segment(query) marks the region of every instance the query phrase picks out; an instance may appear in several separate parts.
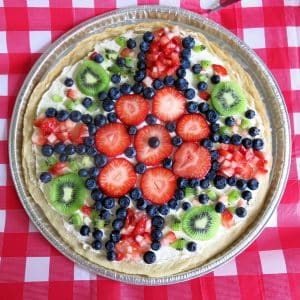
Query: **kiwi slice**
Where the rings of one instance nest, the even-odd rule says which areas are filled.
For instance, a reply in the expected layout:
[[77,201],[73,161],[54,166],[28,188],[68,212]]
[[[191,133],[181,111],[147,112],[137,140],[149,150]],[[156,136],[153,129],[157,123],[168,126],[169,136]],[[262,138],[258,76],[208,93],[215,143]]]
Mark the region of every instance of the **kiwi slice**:
[[217,232],[220,226],[220,217],[214,210],[213,206],[205,205],[206,206],[195,207],[191,209],[184,214],[182,218],[182,227],[184,232],[190,237],[196,240],[208,240],[212,238]]
[[228,200],[230,203],[233,202],[237,201],[240,197],[241,196],[239,191],[234,189],[235,190],[231,190],[228,194]]
[[97,96],[99,92],[106,90],[108,88],[110,80],[108,73],[97,63],[93,61],[89,60],[85,60],[78,68],[76,71],[75,79],[77,86],[82,93],[86,95],[93,96]]
[[217,84],[214,88],[211,95],[212,104],[215,109],[220,115],[225,116],[229,116],[242,113],[246,110],[246,98],[238,84],[228,81],[230,82],[222,82]]
[[177,231],[181,231],[182,229],[182,225],[181,220],[175,217],[174,217],[172,221],[171,226],[170,226],[172,230]]
[[78,175],[74,174],[65,174],[67,175],[59,176],[52,180],[49,189],[49,201],[52,206],[60,213],[64,215],[72,215],[76,211],[84,204],[84,200],[86,197],[86,190],[84,184],[82,180]]
[[185,239],[182,238],[178,239],[169,245],[173,248],[177,250],[182,251],[184,248],[185,250],[186,244],[187,246],[187,241]]
[[83,224],[83,219],[81,215],[77,213],[74,214],[70,217],[69,222],[75,226],[75,228],[80,228]]

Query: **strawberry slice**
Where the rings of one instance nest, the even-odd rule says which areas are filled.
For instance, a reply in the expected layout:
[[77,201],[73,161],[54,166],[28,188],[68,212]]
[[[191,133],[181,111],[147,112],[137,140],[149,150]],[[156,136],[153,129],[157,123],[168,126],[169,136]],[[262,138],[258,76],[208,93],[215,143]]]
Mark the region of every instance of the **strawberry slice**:
[[156,204],[163,204],[170,200],[173,196],[175,192],[176,188],[176,178],[174,174],[169,170],[162,167],[154,167],[156,168],[149,169],[142,175],[140,184],[144,197],[150,201]]
[[161,244],[164,246],[167,246],[176,241],[176,236],[174,232],[172,231],[168,231],[170,232],[167,232],[161,240]]
[[201,179],[207,174],[211,166],[211,156],[209,151],[205,148],[195,143],[189,142],[182,144],[175,153],[174,158],[174,163],[173,170],[175,174],[181,177],[190,178],[197,178]]
[[131,142],[130,137],[125,126],[119,123],[110,123],[112,124],[107,124],[99,129],[96,134],[95,139],[96,148],[101,152],[107,155],[112,157],[120,154],[124,152],[126,148],[130,145]]
[[66,94],[67,97],[72,100],[76,100],[78,96],[78,92],[76,90],[72,89],[67,89]]
[[129,190],[133,188],[136,182],[137,177],[132,164],[123,158],[115,158],[108,163],[102,170],[98,178],[98,183],[101,189],[109,196],[113,197],[117,197],[125,195]]
[[157,91],[153,99],[152,106],[153,114],[157,116],[160,120],[165,121],[173,121],[177,120],[180,116],[184,114],[185,110],[185,105],[186,101],[183,95],[173,87],[166,87],[158,91]]
[[221,214],[221,218],[222,224],[224,227],[228,228],[232,227],[233,223],[233,215],[228,209],[224,209],[226,210]]
[[59,175],[57,176],[65,174],[68,172],[69,172],[68,163],[66,162],[58,162],[52,166],[49,170],[49,172],[53,175]]
[[142,97],[138,95],[132,94],[128,95],[125,95],[120,97],[116,104],[115,110],[118,117],[121,121],[127,125],[138,125],[145,120],[149,110],[149,105],[147,101]]
[[215,73],[219,74],[217,75],[226,76],[228,74],[226,69],[222,66],[217,64],[212,64],[212,67]]
[[[146,164],[147,165],[155,165],[161,163],[162,160],[170,155],[172,151],[173,147],[171,143],[171,138],[169,132],[161,125],[156,125],[148,126],[142,127],[144,128],[139,129],[135,137],[134,143],[137,153],[137,160]],[[159,142],[159,146],[155,148],[149,146],[149,139],[153,137],[158,138]]]
[[203,139],[208,137],[210,133],[210,130],[207,122],[204,117],[198,114],[189,114],[181,117],[177,124],[177,128],[176,129],[178,135],[181,136],[184,141],[192,142],[196,142]]

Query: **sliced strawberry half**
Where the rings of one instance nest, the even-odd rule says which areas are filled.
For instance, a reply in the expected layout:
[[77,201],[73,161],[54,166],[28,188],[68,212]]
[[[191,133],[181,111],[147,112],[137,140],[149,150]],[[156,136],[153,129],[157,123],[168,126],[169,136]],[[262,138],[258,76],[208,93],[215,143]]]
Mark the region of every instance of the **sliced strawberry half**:
[[98,177],[98,182],[101,189],[109,196],[113,197],[117,197],[125,195],[129,190],[133,188],[136,182],[137,177],[132,164],[123,158],[116,158],[112,160],[103,168]]
[[198,178],[200,179],[205,177],[209,170],[211,166],[211,156],[209,151],[205,148],[195,143],[190,142],[186,142],[181,145],[175,153],[174,158],[174,163],[173,170],[175,174],[181,177],[190,178]]
[[[172,152],[173,147],[171,143],[171,138],[169,132],[161,125],[154,125],[150,126],[146,126],[138,130],[134,140],[134,145],[136,149],[137,153],[137,160],[146,164],[147,165],[155,165],[161,163],[162,160],[170,155]],[[159,142],[159,146],[155,148],[150,147],[149,143],[149,139],[153,137],[158,138]]]
[[149,169],[142,175],[140,184],[144,197],[150,201],[156,204],[163,204],[169,201],[174,195],[176,188],[176,176],[169,170],[162,167],[154,167],[156,168]]
[[107,124],[100,128],[97,132],[95,136],[95,140],[96,148],[101,152],[111,157],[118,155],[123,153],[128,146],[129,146],[131,142],[130,137],[125,126],[119,123],[110,123],[112,124]]
[[184,141],[192,142],[196,142],[203,139],[208,137],[210,133],[210,130],[207,122],[205,118],[202,116],[198,114],[189,114],[181,117],[177,124],[176,130],[178,135],[181,136]]
[[115,110],[118,117],[121,121],[127,125],[138,125],[145,120],[146,117],[149,111],[149,105],[147,100],[146,100],[142,97],[138,95],[132,94],[128,95],[125,95],[120,97],[116,104]]
[[219,74],[217,75],[226,76],[228,74],[226,69],[222,66],[217,64],[212,64],[212,67],[215,73]]
[[184,96],[178,91],[172,87],[166,87],[158,91],[157,91],[153,99],[152,106],[152,110],[154,114],[162,121],[174,121],[184,114],[186,101]]

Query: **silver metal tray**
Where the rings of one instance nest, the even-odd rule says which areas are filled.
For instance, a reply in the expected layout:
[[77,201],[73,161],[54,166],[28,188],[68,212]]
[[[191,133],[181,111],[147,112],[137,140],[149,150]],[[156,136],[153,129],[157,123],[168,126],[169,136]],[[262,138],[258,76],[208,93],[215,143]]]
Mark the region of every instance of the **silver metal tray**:
[[[25,80],[17,98],[12,116],[9,139],[9,147],[10,165],[13,178],[19,197],[28,215],[39,230],[50,243],[63,254],[73,261],[90,271],[109,278],[132,284],[149,285],[156,285],[169,284],[184,281],[210,272],[230,260],[246,248],[260,233],[276,208],[279,202],[285,186],[289,169],[291,148],[290,130],[287,111],[282,95],[273,77],[264,64],[251,49],[234,35],[219,25],[197,14],[181,9],[158,6],[140,6],[115,11],[91,19],[81,24],[65,34],[52,44],[36,63]],[[104,268],[91,262],[74,252],[61,238],[48,222],[43,213],[31,199],[24,181],[21,165],[21,151],[23,116],[27,103],[34,88],[43,78],[54,65],[80,41],[88,36],[102,31],[107,28],[142,22],[148,22],[162,20],[177,24],[182,27],[202,32],[206,37],[216,43],[235,58],[251,76],[259,91],[266,106],[272,129],[273,164],[271,172],[270,184],[264,206],[261,213],[244,234],[224,252],[220,253],[201,266],[181,274],[158,278],[152,278],[115,272]]]

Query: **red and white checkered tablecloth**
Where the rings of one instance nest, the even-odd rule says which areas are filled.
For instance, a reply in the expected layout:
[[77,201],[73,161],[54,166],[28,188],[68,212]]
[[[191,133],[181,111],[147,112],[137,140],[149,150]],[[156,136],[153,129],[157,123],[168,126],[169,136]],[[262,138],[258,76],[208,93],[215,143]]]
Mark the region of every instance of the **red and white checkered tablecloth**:
[[259,238],[241,254],[229,263],[214,272],[200,278],[169,286],[152,287],[134,286],[121,283],[96,276],[80,268],[63,256],[46,241],[29,220],[16,194],[8,168],[8,131],[10,118],[17,93],[25,77],[33,64],[48,45],[62,34],[84,20],[107,11],[123,6],[141,4],[160,4],[176,6],[198,12],[225,1],[218,0],[82,0],[0,0],[0,296],[0,300],[26,299],[30,300],[59,299],[135,299],[140,300],[181,299],[215,299],[219,300],[250,299],[270,299],[275,300],[300,299],[300,99],[300,0],[242,0],[208,16],[224,26],[244,40],[265,61],[277,80],[285,98],[290,117],[293,143],[292,148],[292,163],[287,187],[278,209]]

